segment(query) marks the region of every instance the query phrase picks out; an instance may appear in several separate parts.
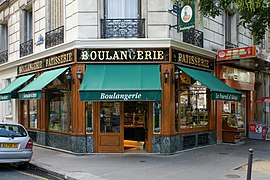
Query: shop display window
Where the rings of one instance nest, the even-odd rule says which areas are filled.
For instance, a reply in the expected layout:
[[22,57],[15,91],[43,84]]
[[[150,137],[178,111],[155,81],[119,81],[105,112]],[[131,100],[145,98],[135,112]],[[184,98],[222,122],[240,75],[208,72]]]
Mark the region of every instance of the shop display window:
[[46,93],[48,99],[49,107],[49,120],[48,129],[50,130],[64,132],[70,132],[71,130],[71,108],[72,110],[71,103],[71,92],[69,87],[69,83],[63,75],[61,75],[61,76],[55,79],[48,87]]
[[39,128],[38,127],[38,123],[37,108],[37,101],[36,99],[32,99],[28,101],[22,101],[22,108],[23,106],[22,110],[23,118],[22,122],[25,124],[27,121],[28,123],[28,128],[35,129]]
[[91,102],[86,102],[85,106],[86,110],[86,133],[89,134],[93,133],[93,103]]
[[103,133],[111,132],[118,133],[120,132],[120,102],[101,102],[100,109],[100,132]]
[[29,128],[36,129],[37,127],[37,100],[35,99],[31,99],[33,100],[29,100]]
[[187,80],[183,81],[180,84],[177,95],[176,104],[176,116],[179,120],[180,131],[184,129],[207,127],[209,123],[208,114],[207,88],[204,86],[199,82],[186,75],[185,75]]
[[242,102],[230,101],[223,101],[223,111],[222,118],[223,116],[223,121],[227,122],[228,125],[232,127],[239,128],[243,128],[244,126],[244,122],[243,115],[244,109],[243,104]]
[[153,105],[153,121],[154,121],[153,125],[154,127],[153,126],[154,130],[154,134],[160,134],[161,124],[161,103],[159,102],[154,102]]

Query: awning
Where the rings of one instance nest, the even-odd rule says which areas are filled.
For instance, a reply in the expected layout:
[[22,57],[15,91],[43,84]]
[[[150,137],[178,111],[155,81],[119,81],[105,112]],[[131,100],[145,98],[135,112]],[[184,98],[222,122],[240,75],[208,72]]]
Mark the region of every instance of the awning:
[[56,69],[48,71],[47,71],[43,73],[33,81],[19,91],[19,97],[21,100],[38,99],[42,98],[42,88],[43,88],[60,75],[68,69],[70,67],[63,67],[65,68]]
[[177,66],[178,68],[193,78],[198,81],[203,85],[210,89],[211,93],[211,99],[213,100],[217,100],[236,101],[240,101],[242,96],[241,92],[238,91],[230,87],[224,83],[212,74],[208,72],[200,70],[197,70],[185,67]]
[[34,75],[35,74],[30,74],[32,75],[28,75],[16,78],[12,83],[10,83],[7,87],[0,91],[0,101],[9,100],[13,98],[17,98],[16,93],[17,95],[16,90],[20,87],[26,82],[31,79]]
[[79,91],[81,101],[139,101],[143,100],[156,101],[161,100],[161,91],[162,91],[160,79],[160,69],[159,65],[149,65],[151,64],[137,65],[118,64],[102,65],[100,64],[96,65],[87,65],[83,80]]

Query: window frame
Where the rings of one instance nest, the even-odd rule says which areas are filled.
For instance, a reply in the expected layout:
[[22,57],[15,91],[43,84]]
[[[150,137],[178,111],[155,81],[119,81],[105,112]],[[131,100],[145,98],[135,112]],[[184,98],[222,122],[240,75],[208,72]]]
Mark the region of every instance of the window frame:
[[[114,19],[141,19],[142,15],[141,8],[142,3],[141,0],[137,0],[137,17],[135,18],[125,18],[127,17],[121,18],[111,18]],[[103,1],[104,5],[104,10],[103,8],[104,14],[104,19],[112,19],[107,17],[108,15],[108,11],[107,6],[108,8],[108,1],[110,0],[105,0]],[[128,0],[122,0],[121,1],[125,2]]]

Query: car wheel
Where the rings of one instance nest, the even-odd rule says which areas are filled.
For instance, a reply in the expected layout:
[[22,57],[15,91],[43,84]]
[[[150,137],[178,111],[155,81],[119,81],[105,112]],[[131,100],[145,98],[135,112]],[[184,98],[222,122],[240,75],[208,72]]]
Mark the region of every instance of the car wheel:
[[28,167],[29,163],[30,162],[25,162],[18,165],[19,170],[20,169],[26,169]]

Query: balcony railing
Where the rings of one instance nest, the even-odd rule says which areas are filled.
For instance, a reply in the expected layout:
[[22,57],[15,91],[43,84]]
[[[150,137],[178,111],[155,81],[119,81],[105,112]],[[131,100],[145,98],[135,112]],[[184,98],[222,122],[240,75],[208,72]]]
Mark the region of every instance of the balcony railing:
[[64,43],[64,26],[62,26],[60,27],[50,31],[45,34],[45,48],[49,48],[60,44],[63,43]]
[[101,38],[144,38],[145,36],[145,19],[101,19]]
[[184,42],[195,45],[196,46],[202,47],[202,49],[204,45],[203,44],[203,32],[195,29],[191,29],[191,30],[183,32],[183,42]]
[[230,42],[226,41],[225,42],[225,49],[235,48],[239,47],[238,46]]
[[20,44],[20,57],[22,57],[33,53],[33,39],[30,40]]
[[7,62],[8,62],[8,50],[1,52],[0,53],[0,64]]

